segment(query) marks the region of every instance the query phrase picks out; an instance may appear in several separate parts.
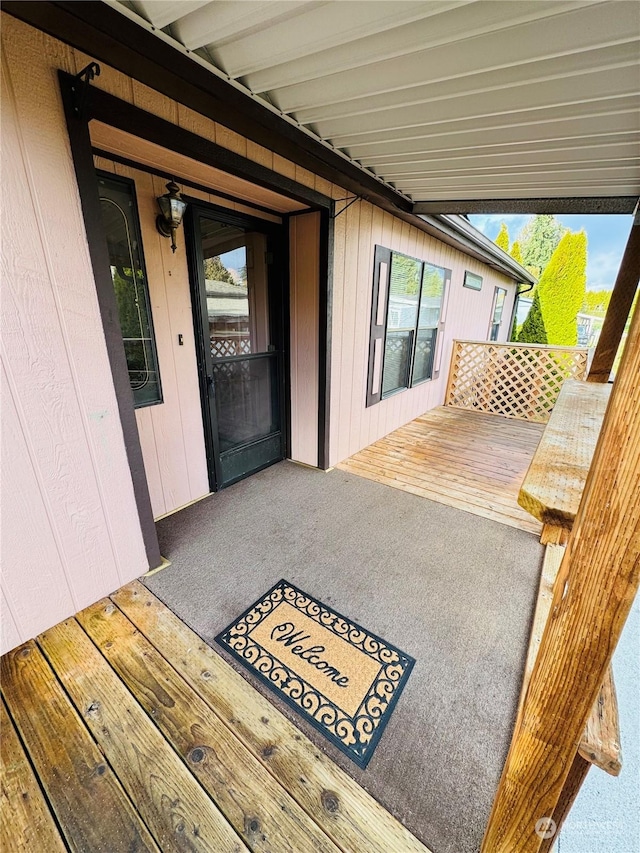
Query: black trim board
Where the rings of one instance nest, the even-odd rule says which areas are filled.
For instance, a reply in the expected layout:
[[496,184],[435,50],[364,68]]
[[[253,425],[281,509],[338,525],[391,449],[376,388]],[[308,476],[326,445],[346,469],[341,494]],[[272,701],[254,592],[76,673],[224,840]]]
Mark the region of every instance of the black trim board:
[[251,98],[236,87],[205,68],[143,27],[105,3],[80,0],[58,2],[5,0],[2,10],[101,61],[180,103],[287,158],[318,175],[391,211],[411,212],[412,204],[409,199],[267,108],[256,98]]
[[638,202],[638,196],[622,196],[618,197],[570,197],[548,198],[448,200],[414,202],[413,211],[416,215],[439,214],[506,214],[510,213],[535,214],[633,214]]
[[149,568],[157,568],[162,562],[153,515],[135,413],[114,288],[110,273],[110,265],[100,206],[98,184],[87,121],[75,114],[73,94],[67,80],[60,74],[60,83],[65,117],[68,130],[72,158],[77,181],[101,317],[123,433],[128,462],[131,472],[135,497]]
[[[196,161],[223,171],[273,191],[284,194],[301,203],[320,208],[329,206],[330,201],[328,197],[213,142],[121,99],[95,86],[91,86],[88,95],[86,108],[90,119],[95,119]],[[69,81],[75,79],[72,75],[64,74]],[[215,187],[209,191],[215,192]]]
[[323,470],[328,469],[330,462],[330,408],[331,362],[330,358],[332,342],[333,267],[334,239],[333,203],[331,209],[320,211],[319,258],[319,323],[318,356],[319,360],[318,393],[318,467]]

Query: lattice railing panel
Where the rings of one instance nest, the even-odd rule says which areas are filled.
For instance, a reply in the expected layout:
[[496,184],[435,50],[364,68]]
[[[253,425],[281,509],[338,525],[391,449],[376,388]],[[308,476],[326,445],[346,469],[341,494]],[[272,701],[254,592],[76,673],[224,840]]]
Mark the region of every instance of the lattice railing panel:
[[445,403],[451,406],[533,421],[546,422],[549,417],[565,379],[586,379],[588,350],[577,348],[551,347],[526,344],[454,341],[453,352]]
[[212,335],[210,339],[211,353],[214,358],[251,354],[251,342],[250,337],[229,337],[225,338],[217,337]]

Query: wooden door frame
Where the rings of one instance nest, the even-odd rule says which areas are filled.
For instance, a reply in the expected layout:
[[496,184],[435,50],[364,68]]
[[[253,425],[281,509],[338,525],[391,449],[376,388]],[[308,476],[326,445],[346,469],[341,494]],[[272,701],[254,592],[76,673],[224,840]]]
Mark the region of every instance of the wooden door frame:
[[210,393],[210,376],[206,334],[207,316],[206,296],[202,287],[202,255],[199,240],[198,217],[203,215],[224,223],[257,231],[264,234],[277,245],[275,268],[268,277],[281,276],[281,302],[277,310],[270,298],[269,303],[269,321],[272,328],[276,326],[282,349],[282,366],[278,392],[281,400],[282,436],[284,458],[290,455],[291,440],[290,373],[290,303],[288,251],[289,237],[287,220],[277,223],[230,210],[198,199],[182,196],[188,203],[184,221],[184,230],[193,318],[199,384],[209,481],[211,492],[220,490],[220,452],[217,432],[215,425],[216,417]]

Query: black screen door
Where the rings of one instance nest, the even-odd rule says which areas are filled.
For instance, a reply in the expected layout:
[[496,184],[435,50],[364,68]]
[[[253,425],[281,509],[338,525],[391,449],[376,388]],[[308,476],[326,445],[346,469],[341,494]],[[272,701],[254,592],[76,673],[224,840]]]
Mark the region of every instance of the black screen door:
[[191,242],[191,271],[197,334],[200,338],[199,355],[203,404],[209,456],[210,478],[213,490],[222,488],[284,458],[283,297],[279,233],[253,221],[217,213],[196,206],[191,208],[188,229]]

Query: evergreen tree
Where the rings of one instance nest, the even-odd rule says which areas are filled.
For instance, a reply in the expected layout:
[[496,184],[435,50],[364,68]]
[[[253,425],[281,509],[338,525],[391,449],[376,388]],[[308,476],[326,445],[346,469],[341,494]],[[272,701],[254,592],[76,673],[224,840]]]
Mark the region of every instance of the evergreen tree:
[[582,312],[597,316],[605,316],[611,296],[611,290],[600,290],[598,291],[587,291],[581,308]]
[[587,243],[586,233],[582,231],[578,233],[566,233],[562,238],[541,276],[536,292],[539,301],[546,337],[549,344],[564,346],[575,346],[577,342],[577,315],[585,298],[586,278]]
[[512,258],[519,264],[524,265],[521,249],[519,241],[514,241],[509,252]]
[[503,221],[501,224],[500,230],[494,242],[500,248],[504,251],[508,253],[510,242],[510,240],[506,223]]
[[530,310],[520,330],[518,337],[518,342],[527,343],[548,344],[548,340],[542,313],[541,307],[539,290],[536,290]]
[[524,265],[537,276],[541,275],[564,234],[568,231],[553,215],[537,215],[526,224],[520,233],[519,238],[520,248]]
[[232,274],[223,264],[219,256],[213,256],[204,260],[204,265],[205,279],[214,281],[227,282],[231,284],[237,284]]

